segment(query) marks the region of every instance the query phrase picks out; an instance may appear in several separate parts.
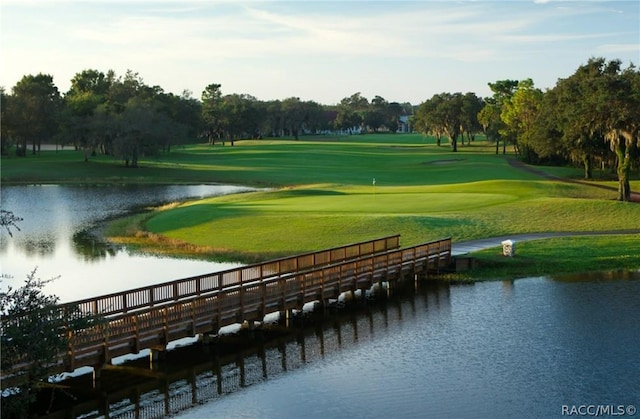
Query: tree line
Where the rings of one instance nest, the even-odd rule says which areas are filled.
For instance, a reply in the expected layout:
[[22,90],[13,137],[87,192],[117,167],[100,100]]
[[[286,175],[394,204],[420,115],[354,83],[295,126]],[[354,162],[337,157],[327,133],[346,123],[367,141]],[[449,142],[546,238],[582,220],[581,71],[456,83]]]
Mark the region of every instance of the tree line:
[[390,102],[379,95],[369,100],[358,92],[341,100],[337,105],[325,105],[292,97],[281,100],[261,101],[248,94],[223,94],[221,85],[213,83],[206,86],[198,100],[188,90],[179,95],[164,92],[160,86],[147,86],[140,75],[131,71],[119,77],[112,71],[84,70],[73,77],[69,91],[61,95],[49,74],[25,75],[7,95],[2,88],[2,124],[1,151],[4,156],[12,147],[21,156],[38,152],[41,144],[52,143],[84,150],[85,160],[97,153],[112,155],[129,167],[138,167],[138,158],[169,150],[171,146],[196,140],[233,145],[237,139],[304,135],[339,131],[352,133],[385,131],[396,132],[402,122],[408,122],[412,130],[434,136],[439,146],[445,138],[455,152],[459,141],[471,143],[479,133],[495,144],[496,152],[505,154],[508,146],[527,163],[571,163],[583,165],[586,178],[592,178],[593,166],[615,167],[619,182],[619,200],[630,200],[629,172],[639,162],[640,130],[640,73],[632,64],[625,68],[620,61],[591,58],[571,75],[545,91],[535,87],[533,80],[500,80],[488,83],[493,96],[482,98],[473,93],[439,93],[415,107],[409,103]]
[[457,151],[458,139],[472,141],[475,133],[482,133],[496,145],[496,155],[502,144],[502,152],[506,153],[507,146],[511,146],[524,162],[536,164],[547,163],[563,164],[569,162],[583,166],[585,179],[592,179],[594,165],[614,168],[618,179],[618,200],[629,201],[631,197],[629,175],[633,166],[640,167],[640,71],[632,64],[625,68],[620,60],[607,61],[603,58],[592,58],[567,78],[559,79],[554,87],[545,91],[535,87],[532,80],[501,80],[488,84],[493,95],[482,100],[472,93],[447,93],[437,94],[419,106],[414,116],[414,129],[435,136],[439,145],[441,136],[446,136],[450,141],[453,151]]
[[370,102],[359,93],[344,99],[337,106],[325,106],[313,101],[304,101],[292,96],[283,100],[261,101],[248,94],[223,94],[220,84],[209,84],[203,91],[199,100],[186,90],[180,95],[166,93],[160,86],[147,86],[139,74],[128,70],[123,76],[117,76],[112,70],[105,73],[91,68],[76,74],[72,79],[69,91],[61,95],[51,76],[46,74],[26,75],[14,86],[9,95],[2,88],[2,138],[1,151],[4,156],[14,149],[19,156],[38,153],[42,144],[48,143],[74,147],[85,152],[85,160],[97,153],[112,155],[122,160],[126,166],[137,167],[139,157],[152,155],[162,150],[169,151],[172,145],[204,139],[211,144],[228,142],[232,145],[236,139],[287,136],[292,136],[298,139],[300,135],[340,130],[368,129],[372,131],[384,130],[394,132],[398,129],[399,117],[412,113],[411,104],[390,103],[378,95]]

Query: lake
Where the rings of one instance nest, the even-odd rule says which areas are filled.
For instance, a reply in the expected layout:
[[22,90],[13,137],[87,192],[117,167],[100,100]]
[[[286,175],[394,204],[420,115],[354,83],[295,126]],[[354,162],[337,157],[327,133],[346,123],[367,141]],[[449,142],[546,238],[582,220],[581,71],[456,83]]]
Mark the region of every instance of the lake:
[[563,406],[595,405],[638,406],[640,401],[640,274],[631,280],[592,280],[581,282],[536,278],[426,289],[413,296],[406,297],[395,307],[375,310],[371,318],[362,315],[351,325],[358,330],[357,338],[343,333],[352,343],[297,370],[196,408],[180,417],[289,418],[299,417],[400,418],[449,417],[470,418],[559,417]]
[[132,210],[176,201],[249,191],[254,189],[240,186],[222,185],[187,185],[153,186],[122,185],[110,186],[26,185],[24,186],[2,186],[1,207],[24,219],[19,224],[20,231],[14,231],[13,238],[4,232],[0,233],[0,258],[2,262],[2,273],[13,277],[3,280],[3,288],[8,285],[19,286],[24,280],[27,274],[37,267],[37,276],[43,279],[60,277],[45,287],[45,292],[59,296],[62,302],[71,301],[128,289],[221,270],[239,266],[233,263],[216,263],[199,260],[181,259],[132,253],[120,246],[108,245],[91,233],[107,219],[122,215]]
[[[105,375],[93,402],[80,401],[65,417],[101,418],[166,417],[197,419],[207,417],[238,418],[534,418],[560,417],[564,409],[622,408],[629,413],[640,404],[640,353],[640,272],[618,272],[579,281],[575,278],[536,278],[457,285],[422,283],[384,301],[341,311],[317,321],[292,327],[287,335],[268,340],[255,339],[255,345],[224,353],[217,347],[197,344],[168,351],[167,360],[152,367],[159,376],[156,380],[126,375]],[[75,385],[85,390],[92,386],[89,378]],[[148,368],[148,360],[137,360],[137,367]]]
[[[163,377],[156,380],[131,376],[118,376],[95,391],[89,381],[80,388],[90,396],[86,404],[70,407],[62,417],[100,418],[157,417],[168,415],[188,419],[207,417],[244,418],[392,418],[456,417],[519,418],[560,417],[564,409],[593,407],[635,409],[640,403],[640,272],[623,271],[612,273],[594,273],[561,278],[534,278],[476,283],[471,285],[422,284],[382,302],[335,314],[316,324],[298,328],[274,341],[256,343],[253,347],[222,358],[215,348],[198,344],[169,351],[166,363],[153,366]],[[124,249],[104,245],[88,234],[108,218],[126,213],[132,208],[226,193],[244,192],[247,188],[217,185],[148,187],[14,186],[2,188],[2,207],[25,219],[12,239],[3,233],[1,248],[2,272],[15,276],[8,284],[18,284],[36,265],[41,278],[61,276],[46,289],[67,301],[224,269],[233,265],[130,254]]]

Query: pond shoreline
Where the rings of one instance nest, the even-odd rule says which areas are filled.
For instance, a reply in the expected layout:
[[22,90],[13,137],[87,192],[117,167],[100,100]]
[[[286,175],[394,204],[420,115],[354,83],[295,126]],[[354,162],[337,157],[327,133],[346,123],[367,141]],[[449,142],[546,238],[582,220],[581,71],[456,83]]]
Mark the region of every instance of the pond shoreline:
[[[161,235],[148,232],[144,230],[144,221],[153,215],[154,210],[143,213],[142,219],[134,219],[134,215],[118,218],[122,221],[131,220],[124,225],[125,229],[135,230],[134,234],[124,234],[123,226],[119,227],[115,234],[103,237],[107,241],[132,248],[141,252],[168,256],[243,263],[247,264],[266,261],[274,257],[266,257],[260,254],[249,254],[238,251],[228,250],[222,250],[167,238]],[[631,229],[627,230],[597,231],[547,232],[523,234],[516,234],[452,243],[452,256],[467,256],[475,260],[478,259],[477,252],[495,249],[501,250],[501,242],[505,240],[512,240],[517,244],[541,240],[564,238],[624,236],[632,236],[637,235],[640,242],[640,229]],[[465,271],[461,272],[445,272],[439,276],[439,280],[454,283],[464,283],[491,280],[503,280],[511,275],[507,272],[498,277],[482,278]],[[584,258],[583,269],[564,271],[560,274],[577,274],[593,271],[584,267],[589,265],[589,260],[597,256],[597,245],[594,253]],[[514,275],[520,276],[541,275],[553,275],[554,272],[537,272],[524,273],[518,268],[514,268]],[[518,254],[516,249],[516,258],[504,258],[505,262],[513,263],[518,260]],[[629,270],[640,269],[640,263],[635,267],[630,265]],[[607,267],[601,272],[610,272],[614,267]],[[548,258],[553,259],[553,254],[549,254]],[[292,255],[283,253],[282,257]],[[479,262],[482,266],[482,256]]]

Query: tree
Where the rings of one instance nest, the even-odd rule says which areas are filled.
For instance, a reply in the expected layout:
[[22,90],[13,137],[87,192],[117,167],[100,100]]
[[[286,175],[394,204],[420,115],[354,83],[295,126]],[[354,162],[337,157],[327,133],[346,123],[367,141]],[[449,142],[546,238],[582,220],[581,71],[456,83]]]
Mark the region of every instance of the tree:
[[[93,326],[99,322],[99,318],[81,313],[77,306],[60,306],[58,296],[44,294],[43,287],[54,279],[44,280],[36,277],[35,268],[21,287],[14,289],[10,287],[0,291],[0,340],[2,347],[1,368],[4,374],[13,374],[19,384],[7,388],[5,380],[2,384],[2,396],[1,414],[3,418],[22,418],[30,416],[33,403],[38,393],[50,379],[49,368],[68,350],[74,331]],[[18,229],[17,223],[22,220],[9,211],[2,210],[0,214],[0,227],[12,235],[11,229]]]
[[280,137],[284,135],[284,131],[283,122],[284,118],[282,110],[282,105],[280,99],[267,102],[261,102],[261,106],[263,109],[264,118],[260,130],[261,132],[268,136]]
[[632,161],[640,143],[640,72],[632,65],[623,70],[620,60],[607,61],[603,58],[591,58],[588,63],[579,67],[574,74],[566,79],[559,81],[553,91],[557,99],[557,111],[562,116],[558,128],[566,138],[575,143],[585,143],[587,147],[591,147],[590,143],[595,140],[600,140],[609,145],[617,159],[618,199],[622,201],[629,201],[631,196],[629,176]]
[[564,79],[557,82],[556,86],[543,94],[538,114],[530,138],[531,145],[541,158],[552,158],[556,156],[583,165],[585,179],[591,179],[594,158],[598,156],[604,161],[608,153],[603,134],[594,132],[575,115],[582,105],[582,93],[576,80]]
[[200,107],[196,101],[187,97],[181,98],[166,93],[158,86],[147,86],[139,75],[129,70],[124,77],[117,77],[113,71],[109,71],[106,75],[96,70],[85,70],[74,77],[70,90],[65,97],[65,109],[61,119],[63,127],[61,142],[67,142],[71,137],[77,147],[85,149],[85,161],[97,150],[105,154],[110,154],[122,159],[127,167],[138,167],[139,157],[156,154],[161,149],[169,151],[172,143],[184,141],[188,135],[188,124],[198,127]]
[[[403,106],[397,102],[392,102],[387,104],[386,111],[386,119],[385,124],[391,133],[396,133],[399,127],[400,118],[402,115],[406,115],[407,112]],[[407,109],[411,109],[410,104]]]
[[120,113],[125,109],[127,102],[135,97],[143,98],[145,99],[152,93],[152,89],[146,86],[142,78],[138,73],[128,70],[123,77],[116,77],[115,73],[111,70],[107,73],[107,77],[109,84],[109,88],[107,95],[108,111],[116,114]]
[[148,156],[154,154],[174,136],[184,135],[183,129],[166,115],[155,108],[153,103],[134,97],[126,103],[124,110],[116,116],[115,134],[113,140],[113,151],[115,156],[123,159],[126,167],[137,168],[140,156]]
[[485,106],[478,117],[482,124],[485,133],[496,141],[496,154],[498,154],[500,141],[502,140],[503,148],[503,154],[506,154],[506,143],[513,140],[503,134],[504,130],[504,123],[500,117],[504,103],[514,94],[519,82],[515,80],[505,79],[488,84],[493,93],[492,97],[486,100],[487,106]]
[[370,130],[373,130],[374,133],[378,131],[381,127],[385,126],[386,122],[385,114],[383,110],[374,108],[364,113],[363,122],[366,127]]
[[415,120],[416,128],[422,130],[426,133],[432,133],[436,135],[438,145],[440,145],[440,138],[443,134],[449,137],[453,151],[458,152],[457,141],[459,137],[463,132],[464,115],[463,112],[463,94],[458,92],[453,94],[449,93],[436,94],[432,98],[421,105],[417,112],[417,116]]
[[302,101],[297,97],[290,97],[282,101],[282,110],[284,118],[284,127],[290,134],[294,136],[295,140],[298,140],[300,132],[306,120],[307,116]]
[[369,102],[366,97],[362,96],[361,92],[356,92],[349,97],[343,98],[340,103],[340,104],[344,105],[348,107],[352,110],[356,112],[363,112],[367,110],[369,106]]
[[[185,131],[182,137],[178,136],[171,138],[172,141],[195,139],[202,130],[203,126],[202,115],[202,106],[200,101],[192,97],[192,93],[186,89],[180,96],[172,94],[161,94],[157,99],[159,111],[164,113]],[[170,151],[171,144],[169,143],[165,144],[165,151]]]
[[15,216],[13,212],[5,210],[0,210],[0,227],[6,231],[9,236],[12,236],[12,229],[20,230],[18,223],[24,219],[20,217]]
[[[461,120],[463,133],[466,134],[469,144],[474,140],[475,134],[482,131],[482,127],[478,119],[478,115],[484,105],[484,101],[472,92],[467,92],[462,98],[462,113]],[[463,143],[464,145],[464,138]]]
[[220,127],[223,133],[223,137],[230,141],[233,147],[235,139],[246,138],[253,138],[258,137],[264,115],[261,108],[257,105],[258,101],[255,97],[244,94],[233,94],[222,97],[221,112],[222,118],[220,122]]
[[102,99],[107,95],[111,87],[112,79],[102,72],[95,69],[86,69],[74,76],[71,81],[71,86],[67,95],[84,92],[90,92]]
[[369,107],[369,103],[368,99],[362,96],[360,92],[357,92],[348,97],[342,99],[338,106],[338,112],[334,123],[336,128],[349,131],[362,129],[365,113]]
[[59,135],[60,141],[63,145],[71,140],[77,149],[81,147],[84,151],[84,160],[88,161],[89,154],[94,152],[99,145],[96,140],[100,137],[90,136],[90,120],[93,116],[97,107],[106,102],[111,83],[105,74],[97,70],[85,70],[73,76],[70,89],[64,97],[64,108],[60,115],[60,131]]
[[5,93],[5,89],[0,86],[0,154],[4,156],[9,154],[9,150],[13,143],[11,140],[9,125],[7,123],[7,116],[8,114],[6,110],[10,99],[10,96]]
[[329,129],[330,125],[330,122],[323,106],[315,101],[309,100],[311,101],[303,101],[301,104],[302,110],[304,115],[303,122],[301,129],[304,134],[314,134],[321,130]]
[[535,159],[531,138],[533,133],[534,123],[540,108],[542,97],[542,91],[534,87],[534,82],[530,79],[519,81],[516,89],[511,96],[504,100],[501,112],[501,118],[505,125],[501,132],[503,136],[513,139],[514,145],[517,153],[523,155],[527,161],[531,161]]
[[[500,130],[502,126],[502,121],[500,117],[501,111],[500,107],[493,98],[487,98],[483,107],[478,113],[477,118],[487,139],[491,141],[495,141],[496,148],[494,153],[499,154],[500,134]],[[506,148],[503,146],[503,153],[506,153]]]
[[441,120],[442,127],[446,135],[450,138],[453,152],[458,152],[457,140],[463,131],[463,96],[460,92],[453,94],[444,94],[444,100],[440,105],[438,110]]
[[215,139],[221,139],[224,134],[222,103],[222,97],[221,84],[209,84],[202,93],[201,97],[202,105],[202,118],[205,128],[204,134],[208,140],[210,145],[215,145]]
[[388,103],[385,99],[380,96],[376,96],[372,99],[371,103],[363,113],[363,120],[364,124],[367,128],[376,132],[382,127],[387,125],[388,123],[387,113]]
[[[587,113],[597,118],[592,122],[593,131],[604,132],[604,138],[614,152],[617,158],[618,192],[618,199],[622,201],[631,201],[631,192],[629,180],[632,159],[640,144],[640,72],[632,65],[623,70],[621,61],[617,60],[607,62],[602,58],[589,60],[586,69],[590,75],[590,83],[593,87],[593,94],[589,101],[593,108]],[[577,71],[581,71],[582,67]]]
[[435,136],[437,145],[441,146],[441,138],[444,133],[444,131],[439,113],[440,111],[440,105],[443,100],[442,95],[436,94],[431,99],[424,102],[418,107],[413,120],[414,129],[426,135],[430,134]]
[[21,155],[25,155],[28,141],[32,143],[32,153],[36,154],[42,142],[49,140],[54,136],[56,129],[56,120],[60,102],[60,94],[53,82],[53,76],[40,73],[36,76],[30,75],[25,76],[12,88],[12,97],[8,103],[9,107],[6,114],[7,121],[2,121],[9,124],[12,136],[19,140]]
[[95,145],[95,147],[99,149],[102,154],[114,154],[113,144],[118,132],[118,114],[110,111],[110,106],[107,103],[97,106],[92,116],[88,121],[87,134],[89,138],[88,142]]
[[362,121],[362,117],[345,105],[342,104],[338,106],[337,114],[334,123],[334,128],[342,130],[348,130],[350,133],[353,129],[357,129],[361,125]]
[[29,416],[31,405],[50,378],[50,366],[56,363],[60,356],[66,353],[71,341],[72,331],[90,327],[98,320],[94,317],[86,316],[76,307],[60,306],[58,297],[54,295],[47,295],[42,291],[45,285],[55,279],[44,280],[37,278],[35,268],[21,287],[14,289],[10,287],[5,291],[0,292],[0,313],[2,317],[1,339],[2,345],[1,367],[4,373],[14,372],[20,384],[7,388],[3,387],[2,417],[15,417],[19,418]]

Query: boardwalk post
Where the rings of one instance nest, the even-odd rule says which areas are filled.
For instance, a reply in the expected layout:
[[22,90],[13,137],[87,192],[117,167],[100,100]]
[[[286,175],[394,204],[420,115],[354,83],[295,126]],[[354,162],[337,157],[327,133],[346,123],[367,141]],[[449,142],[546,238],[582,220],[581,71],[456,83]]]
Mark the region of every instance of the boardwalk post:
[[139,343],[139,332],[138,321],[138,317],[139,316],[135,315],[132,320],[133,320],[134,334],[134,350],[136,354],[140,352]]
[[190,323],[191,335],[195,337],[197,333],[196,328],[197,315],[196,312],[196,306],[199,301],[200,300],[196,299],[190,304],[191,308],[190,317]]
[[74,341],[74,335],[73,330],[69,329],[67,325],[67,339],[69,343],[67,351],[67,358],[65,362],[65,367],[70,370],[75,370],[75,364]]
[[287,355],[286,348],[287,348],[283,340],[279,340],[278,343],[278,348],[280,352],[282,355],[281,362],[281,366],[283,371],[287,371]]
[[[99,379],[102,368],[110,363],[112,358],[149,349],[152,363],[162,358],[170,341],[202,333],[215,332],[231,323],[247,321],[251,328],[257,317],[277,310],[287,327],[291,324],[293,309],[303,309],[304,304],[318,300],[323,311],[329,299],[353,300],[358,289],[365,299],[367,290],[376,284],[390,296],[399,280],[409,280],[412,274],[415,283],[429,271],[443,269],[451,259],[451,238],[398,249],[398,235],[389,238],[363,242],[209,274],[96,297],[68,304],[80,306],[84,312],[103,315],[105,321],[88,330],[70,332],[70,346],[60,356],[52,374],[86,366],[94,366],[94,379]],[[20,369],[2,370],[2,378]]]
[[268,376],[267,357],[264,344],[261,340],[261,342],[258,351],[258,357],[259,357],[261,361],[262,373],[262,378],[267,380]]
[[320,307],[320,311],[324,316],[325,312],[326,306],[324,295],[325,271],[324,273],[324,269],[320,274],[320,280],[319,278],[320,284],[319,289],[317,292],[317,298],[319,302]]
[[153,364],[163,360],[166,358],[166,347],[156,347],[150,349],[150,364]]
[[292,311],[288,309],[285,308],[284,312],[285,326],[287,328],[291,326],[292,315]]
[[216,360],[215,367],[216,380],[217,388],[217,394],[220,395],[223,393],[223,389],[222,382],[223,379],[222,374],[222,367],[219,361],[220,360]]
[[124,292],[122,294],[121,292],[122,302],[123,311],[125,314],[128,310],[127,301],[127,294],[128,293]]

